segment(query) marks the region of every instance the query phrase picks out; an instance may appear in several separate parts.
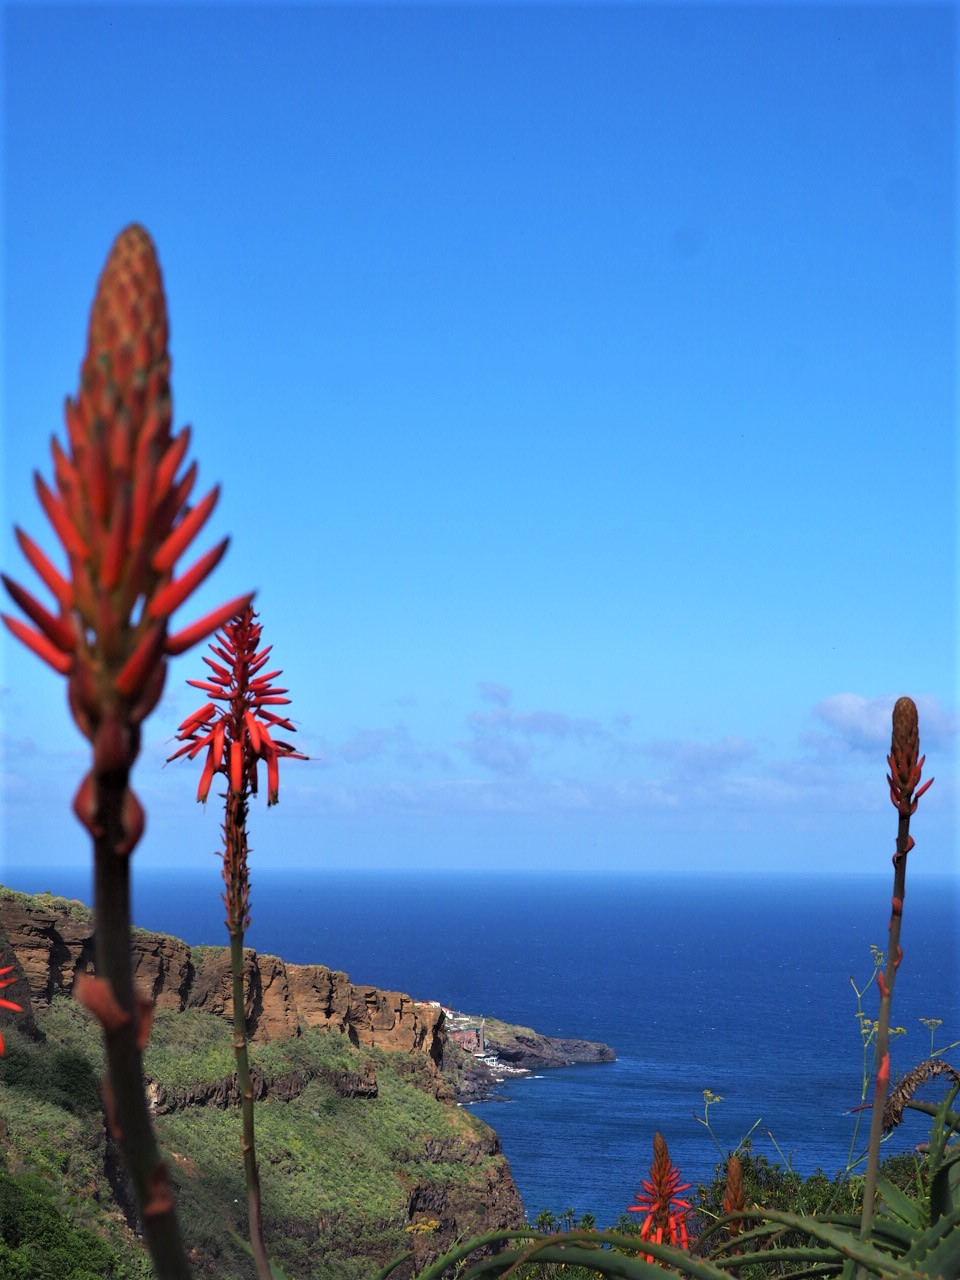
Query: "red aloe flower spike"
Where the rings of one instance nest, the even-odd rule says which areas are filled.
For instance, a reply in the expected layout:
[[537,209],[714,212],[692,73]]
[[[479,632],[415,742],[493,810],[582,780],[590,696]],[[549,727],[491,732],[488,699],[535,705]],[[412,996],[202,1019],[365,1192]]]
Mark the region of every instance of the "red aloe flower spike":
[[4,574],[2,585],[33,625],[3,616],[11,632],[68,680],[68,702],[79,729],[92,742],[92,767],[77,793],[73,809],[94,840],[96,977],[77,985],[78,997],[94,1001],[101,1019],[116,1120],[154,1268],[168,1280],[185,1280],[190,1271],[142,1090],[141,1033],[134,1026],[136,1003],[130,961],[128,857],[143,834],[145,817],[128,781],[140,747],[140,725],[162,696],[167,658],[202,640],[251,602],[252,595],[239,596],[171,636],[168,619],[214,568],[227,546],[222,540],[174,582],[173,567],[197,535],[216,502],[217,488],[193,509],[187,505],[198,472],[194,461],[177,477],[191,442],[189,429],[173,436],[166,305],[158,260],[148,233],[133,225],[118,235],[100,277],[91,312],[77,395],[65,404],[66,446],[52,440],[53,484],[34,474],[36,495],[66,556],[66,572],[59,570],[26,534],[16,531],[21,550],[57,603],[53,612]]
[[[690,1201],[679,1198],[678,1193],[689,1188],[692,1184],[681,1184],[679,1171],[670,1158],[666,1143],[660,1133],[654,1133],[654,1156],[650,1171],[650,1178],[642,1181],[642,1191],[637,1194],[635,1204],[628,1207],[629,1211],[646,1214],[640,1233],[642,1239],[660,1243],[665,1242],[684,1249],[688,1248],[686,1219],[691,1210]],[[650,1255],[646,1255],[646,1261],[654,1261]]]
[[269,713],[261,710],[263,702],[288,702],[270,682],[281,673],[279,669],[254,678],[265,663],[270,649],[257,653],[262,630],[248,600],[228,619],[220,618],[208,629],[217,631],[209,649],[223,664],[203,656],[214,678],[186,682],[215,699],[181,722],[176,738],[182,745],[167,760],[187,754],[192,757],[210,743],[196,798],[205,803],[216,772],[226,773],[223,870],[226,923],[230,935],[233,990],[234,1045],[242,1103],[244,1169],[247,1184],[250,1236],[259,1280],[268,1280],[273,1273],[264,1246],[247,1045],[247,1029],[243,993],[243,935],[250,922],[249,907],[248,844],[246,826],[249,798],[258,791],[258,762],[262,757],[267,764],[269,806],[278,802],[280,757],[307,759],[288,744],[273,741],[266,723]]
[[[209,648],[223,663],[204,656],[204,661],[212,670],[216,683],[210,680],[188,680],[187,684],[204,692],[223,706],[210,702],[182,722],[176,738],[193,752],[205,744],[215,723],[219,730],[198,788],[198,799],[206,801],[215,771],[228,771],[231,791],[256,794],[256,764],[258,757],[266,760],[268,772],[268,804],[278,803],[280,757],[308,759],[287,743],[273,742],[268,726],[279,723],[290,733],[296,728],[289,720],[276,716],[265,709],[267,705],[290,702],[270,681],[282,673],[282,668],[254,677],[267,661],[272,645],[257,653],[257,647],[262,631],[248,602],[218,632]],[[186,753],[182,746],[167,761]]]

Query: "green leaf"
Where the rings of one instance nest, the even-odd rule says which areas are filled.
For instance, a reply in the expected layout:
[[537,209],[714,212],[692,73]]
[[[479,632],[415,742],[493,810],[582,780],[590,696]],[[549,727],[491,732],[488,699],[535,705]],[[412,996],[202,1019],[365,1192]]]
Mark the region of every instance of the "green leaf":
[[[599,1275],[613,1277],[617,1280],[663,1280],[663,1268],[657,1263],[664,1262],[675,1271],[694,1280],[728,1280],[728,1274],[711,1262],[694,1257],[682,1250],[669,1246],[641,1240],[636,1236],[621,1236],[611,1232],[576,1232],[546,1235],[529,1229],[489,1233],[461,1243],[419,1273],[418,1280],[440,1280],[447,1271],[476,1251],[485,1247],[510,1241],[524,1241],[523,1246],[510,1249],[482,1259],[460,1274],[462,1280],[475,1280],[502,1275],[530,1256],[533,1261],[583,1267]],[[658,1260],[654,1262],[612,1250],[626,1250],[630,1254],[641,1253]]]
[[[788,1262],[804,1262],[819,1266],[819,1274],[824,1274],[822,1268],[824,1264],[833,1263],[839,1269],[840,1261],[834,1249],[819,1249],[811,1246],[807,1248],[800,1247],[779,1249],[775,1248],[740,1254],[717,1260],[715,1264],[725,1271],[737,1270],[747,1265],[755,1264],[763,1266],[768,1264]],[[791,1271],[791,1280],[795,1279]]]
[[851,1259],[888,1280],[915,1280],[915,1272],[903,1262],[889,1253],[877,1249],[870,1241],[862,1239],[849,1229],[837,1227],[813,1217],[766,1210],[763,1216],[770,1221],[777,1222],[805,1233],[836,1249],[840,1256]]
[[[551,1237],[539,1246],[524,1250],[512,1250],[481,1261],[464,1273],[463,1280],[480,1280],[484,1277],[502,1276],[519,1263],[529,1261],[539,1263],[581,1267],[590,1272],[617,1280],[663,1280],[664,1271],[657,1261],[649,1262],[642,1258],[630,1257],[605,1249],[585,1246],[583,1242],[575,1240],[567,1243],[561,1235]],[[694,1258],[684,1251],[643,1241],[643,1251],[668,1263],[673,1271],[696,1280],[728,1280],[727,1274],[704,1260]]]
[[897,1220],[917,1230],[922,1230],[924,1226],[923,1213],[920,1205],[897,1186],[881,1175],[878,1179],[877,1189],[880,1196]]
[[960,1274],[960,1208],[943,1216],[917,1239],[912,1248],[903,1256],[903,1261],[912,1263],[921,1274],[931,1277],[954,1277]]
[[372,1277],[372,1280],[386,1280],[396,1270],[406,1262],[414,1258],[414,1253],[405,1253],[394,1259]]

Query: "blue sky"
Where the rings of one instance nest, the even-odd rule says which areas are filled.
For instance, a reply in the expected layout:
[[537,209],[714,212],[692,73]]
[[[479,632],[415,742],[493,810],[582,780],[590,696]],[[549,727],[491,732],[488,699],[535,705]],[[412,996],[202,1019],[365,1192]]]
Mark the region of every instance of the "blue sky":
[[[290,688],[302,746],[316,759],[284,767],[279,808],[252,815],[254,857],[271,866],[636,870],[866,870],[887,866],[896,827],[883,779],[893,697],[914,695],[935,784],[915,821],[917,871],[954,868],[956,849],[956,15],[951,6],[58,6],[6,4],[3,11],[3,384],[1,565],[25,583],[32,578],[11,537],[14,521],[55,548],[30,484],[76,384],[94,285],[115,234],[141,221],[156,241],[169,295],[175,423],[191,422],[202,484],[224,486],[206,541],[231,532],[231,551],[181,621],[250,587]],[[67,716],[62,682],[4,634],[0,639],[4,867],[82,860],[86,838],[68,810],[87,748]],[[193,766],[161,766],[203,666],[197,649],[172,664],[165,699],[149,722],[134,782],[149,811],[139,866],[188,865],[217,849],[219,814],[196,807]]]

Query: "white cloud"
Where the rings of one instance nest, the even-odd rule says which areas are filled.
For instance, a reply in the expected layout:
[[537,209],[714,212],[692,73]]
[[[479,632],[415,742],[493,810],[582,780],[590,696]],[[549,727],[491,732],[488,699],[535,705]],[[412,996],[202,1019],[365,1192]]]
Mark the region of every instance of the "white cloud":
[[[898,695],[890,694],[868,698],[856,693],[840,693],[824,699],[813,708],[813,714],[833,731],[847,747],[856,751],[886,754],[890,746],[892,710]],[[947,748],[952,745],[958,726],[957,717],[946,710],[936,697],[919,696],[915,699],[919,715],[921,750],[931,747]]]

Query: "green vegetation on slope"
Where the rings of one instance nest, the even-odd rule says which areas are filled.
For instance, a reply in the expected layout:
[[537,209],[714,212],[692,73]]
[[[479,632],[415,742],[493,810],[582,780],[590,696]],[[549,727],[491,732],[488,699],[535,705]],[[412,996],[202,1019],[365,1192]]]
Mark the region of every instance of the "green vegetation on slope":
[[[380,1263],[408,1248],[411,1198],[440,1203],[460,1192],[481,1211],[489,1181],[503,1161],[491,1152],[489,1129],[467,1112],[439,1101],[422,1086],[435,1080],[425,1059],[354,1047],[345,1036],[312,1030],[299,1039],[252,1045],[252,1064],[264,1072],[269,1093],[255,1108],[268,1250],[291,1278],[308,1275],[314,1280],[359,1280]],[[14,1189],[3,1231],[7,1244],[28,1235],[26,1202],[42,1192],[70,1231],[93,1231],[112,1259],[101,1270],[110,1280],[149,1276],[149,1267],[113,1194],[119,1165],[104,1132],[99,1087],[102,1055],[98,1030],[75,1001],[58,995],[36,1021],[44,1041],[31,1040],[14,1025],[6,1032],[7,1056],[0,1061],[0,1165]],[[241,1119],[238,1107],[189,1105],[156,1117],[158,1135],[169,1162],[197,1274],[232,1280],[254,1277],[253,1263],[229,1231],[244,1235],[246,1201],[240,1154]],[[159,1085],[190,1094],[233,1075],[231,1029],[225,1020],[193,1009],[181,1013],[159,1010],[145,1059],[145,1071]],[[344,1096],[343,1075],[368,1076],[376,1071],[377,1096]],[[289,1102],[269,1095],[270,1083],[296,1075],[296,1093]],[[1,1273],[41,1280],[47,1272],[11,1269]],[[56,1280],[72,1276],[65,1263]]]

